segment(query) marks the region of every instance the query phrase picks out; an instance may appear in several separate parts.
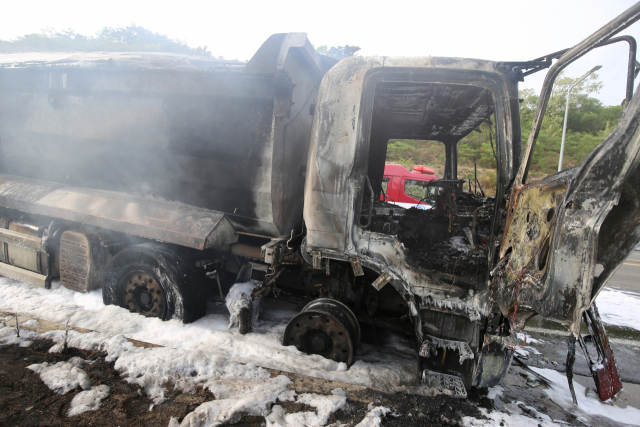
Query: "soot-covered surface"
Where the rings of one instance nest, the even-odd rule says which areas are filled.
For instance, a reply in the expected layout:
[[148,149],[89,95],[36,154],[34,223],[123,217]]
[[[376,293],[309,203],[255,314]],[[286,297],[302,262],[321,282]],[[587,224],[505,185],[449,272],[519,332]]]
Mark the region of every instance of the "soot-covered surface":
[[422,210],[414,208],[403,210],[383,202],[376,204],[378,214],[373,219],[372,231],[389,232],[397,235],[398,239],[403,243],[408,262],[415,266],[439,272],[461,276],[472,276],[485,272],[487,268],[487,256],[493,206],[493,198],[476,196],[464,193],[457,197],[450,194],[444,194],[438,197],[434,209]]

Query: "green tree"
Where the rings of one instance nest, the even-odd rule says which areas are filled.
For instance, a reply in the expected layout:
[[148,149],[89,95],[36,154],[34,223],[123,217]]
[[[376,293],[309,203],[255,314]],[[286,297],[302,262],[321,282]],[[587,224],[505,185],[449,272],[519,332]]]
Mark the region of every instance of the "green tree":
[[43,29],[40,34],[30,34],[19,37],[11,41],[0,41],[0,52],[8,52],[43,51],[54,52],[58,51],[71,52],[112,51],[144,51],[171,52],[211,57],[211,53],[206,46],[191,48],[182,41],[176,39],[172,39],[165,35],[153,32],[142,27],[132,24],[126,27],[116,28],[105,27],[95,36],[89,37],[76,33],[71,29],[59,31],[49,28]]
[[[622,116],[622,106],[603,106],[602,101],[589,95],[599,92],[603,85],[598,79],[597,73],[592,75],[573,89],[569,103],[569,114],[567,124],[568,132],[588,133],[595,136],[602,132],[615,126]],[[567,94],[570,88],[579,79],[566,77],[562,73],[556,81],[544,116],[542,130],[550,134],[561,134],[564,121]],[[521,90],[519,95],[523,101],[520,106],[520,111],[523,134],[529,134],[538,101],[538,95],[534,93],[533,89],[527,88]]]
[[316,51],[320,54],[332,57],[339,60],[343,59],[347,57],[355,56],[356,54],[361,48],[357,46],[352,46],[348,45],[342,46],[333,46],[329,48],[325,45],[317,47]]
[[[601,143],[617,124],[622,116],[622,106],[604,106],[601,101],[589,95],[599,92],[602,87],[597,75],[592,75],[573,89],[570,99],[564,155],[563,168],[571,167],[580,163],[595,147]],[[566,77],[561,74],[556,82],[544,116],[542,125],[533,156],[530,172],[533,177],[539,177],[551,174],[557,170],[566,103],[566,98],[569,88],[579,79]],[[522,101],[520,108],[523,144],[527,142],[530,132],[539,97],[532,89],[522,89],[519,94]]]

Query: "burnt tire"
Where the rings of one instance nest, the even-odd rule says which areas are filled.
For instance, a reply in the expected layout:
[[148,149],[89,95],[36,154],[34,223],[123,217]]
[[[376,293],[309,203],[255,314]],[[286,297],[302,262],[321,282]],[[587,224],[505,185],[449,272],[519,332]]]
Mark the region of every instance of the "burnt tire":
[[104,305],[117,305],[148,317],[157,317],[163,320],[177,319],[187,324],[194,321],[206,314],[206,298],[200,284],[191,268],[176,254],[168,248],[154,244],[142,244],[129,247],[119,252],[109,264],[102,288]]

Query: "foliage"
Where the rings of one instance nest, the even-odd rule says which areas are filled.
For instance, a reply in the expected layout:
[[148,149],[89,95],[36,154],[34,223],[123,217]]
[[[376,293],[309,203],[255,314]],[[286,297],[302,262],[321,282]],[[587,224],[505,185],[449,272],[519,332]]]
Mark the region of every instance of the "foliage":
[[[603,106],[600,100],[588,95],[598,92],[603,85],[597,81],[597,75],[593,74],[589,78],[574,88],[569,99],[569,111],[567,123],[567,130],[563,160],[563,169],[578,165],[597,146],[609,135],[622,116],[622,106]],[[561,74],[556,81],[543,121],[534,152],[530,172],[533,177],[540,177],[552,174],[557,171],[566,103],[566,97],[570,87],[579,79],[566,77]],[[523,146],[527,143],[538,101],[538,96],[530,89],[520,90],[520,97],[523,101],[520,108]]]
[[401,140],[393,139],[388,141],[386,163],[395,163],[400,164],[411,171],[415,165],[424,165],[434,168],[437,174],[442,175],[444,171],[444,165],[446,156],[444,144],[437,141],[407,140]]
[[331,57],[339,60],[343,59],[347,57],[355,56],[356,54],[361,48],[357,46],[352,46],[348,45],[342,46],[333,46],[329,48],[325,45],[321,45],[316,49],[317,53]]
[[76,33],[71,29],[58,32],[52,29],[45,29],[39,34],[30,34],[19,37],[11,41],[0,41],[0,52],[19,52],[34,51],[61,52],[120,51],[144,51],[171,52],[211,57],[211,53],[206,46],[191,48],[182,41],[176,39],[172,39],[165,35],[153,32],[142,27],[132,24],[126,27],[116,28],[105,27],[94,36],[86,36]]
[[[609,132],[615,126],[622,116],[622,106],[603,106],[601,101],[588,95],[599,92],[602,87],[602,83],[597,81],[598,76],[593,74],[574,88],[570,96],[567,132],[586,133],[596,136],[609,128]],[[579,79],[566,77],[561,74],[557,79],[545,113],[542,130],[550,135],[561,134],[564,121],[567,94],[570,88]],[[521,121],[524,133],[529,133],[539,98],[531,89],[522,89],[519,97],[524,100],[521,104]]]

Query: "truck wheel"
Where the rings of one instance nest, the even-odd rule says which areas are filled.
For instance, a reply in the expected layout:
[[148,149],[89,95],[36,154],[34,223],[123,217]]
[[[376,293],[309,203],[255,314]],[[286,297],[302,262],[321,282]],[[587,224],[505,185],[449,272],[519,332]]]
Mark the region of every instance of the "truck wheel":
[[206,313],[206,299],[199,284],[187,264],[171,251],[161,246],[152,244],[143,244],[129,247],[116,254],[109,265],[103,285],[103,303],[116,305],[148,317],[157,317],[163,320],[177,319],[187,323],[195,321]]
[[355,349],[360,341],[360,327],[356,317],[348,307],[339,301],[327,298],[319,298],[307,304],[300,313],[293,318],[287,325],[283,338],[283,346],[294,345],[299,350],[308,354],[318,354],[338,362],[343,362],[350,366],[353,362]]

